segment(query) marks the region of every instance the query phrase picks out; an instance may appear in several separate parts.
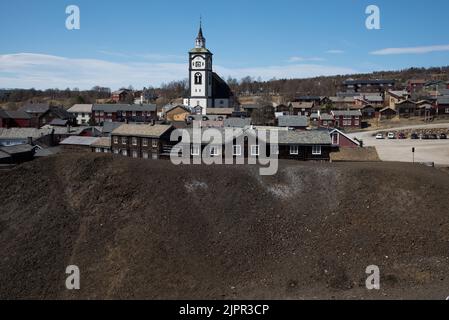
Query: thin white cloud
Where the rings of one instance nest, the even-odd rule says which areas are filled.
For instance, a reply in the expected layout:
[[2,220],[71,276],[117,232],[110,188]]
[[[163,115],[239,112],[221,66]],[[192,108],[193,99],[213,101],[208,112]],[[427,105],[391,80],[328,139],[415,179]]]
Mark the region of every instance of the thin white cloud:
[[412,47],[392,48],[388,48],[375,51],[371,52],[372,55],[389,55],[412,54],[423,54],[435,52],[440,52],[449,51],[449,45],[436,45],[434,46],[430,46]]
[[317,57],[304,58],[304,57],[297,56],[293,56],[288,59],[288,62],[292,62],[290,63],[296,62],[300,62],[313,61],[317,62],[321,61],[325,61],[325,59]]
[[[136,88],[150,85],[157,86],[164,82],[183,79],[188,77],[188,67],[186,63],[163,62],[158,63],[142,62],[126,62],[122,63],[96,59],[76,59],[50,55],[30,53],[20,53],[14,54],[0,55],[0,88],[34,88],[38,89],[57,88],[64,89],[68,87],[73,88],[87,89],[97,85],[109,87],[115,89],[120,87],[132,85]],[[229,76],[240,78],[247,76],[260,77],[265,80],[273,78],[302,78],[331,75],[357,73],[357,71],[350,68],[309,64],[293,64],[284,66],[272,66],[248,68],[228,68],[220,66],[215,66],[216,71],[224,78]]]
[[268,80],[274,78],[280,79],[284,78],[288,79],[299,78],[308,78],[320,76],[343,75],[359,73],[357,71],[351,68],[310,64],[292,64],[294,65],[278,66],[256,67],[252,68],[228,69],[220,66],[216,66],[216,70],[221,76],[226,77],[230,76],[239,79],[248,76],[255,78],[261,77],[264,80]]
[[165,61],[176,60],[185,59],[185,56],[171,54],[151,53],[130,53],[114,51],[103,50],[99,50],[98,52],[104,55],[105,55],[122,58],[139,58],[144,59],[150,61]]
[[334,50],[330,50],[326,51],[326,53],[331,54],[341,54],[345,53],[345,51],[336,49],[332,49]]

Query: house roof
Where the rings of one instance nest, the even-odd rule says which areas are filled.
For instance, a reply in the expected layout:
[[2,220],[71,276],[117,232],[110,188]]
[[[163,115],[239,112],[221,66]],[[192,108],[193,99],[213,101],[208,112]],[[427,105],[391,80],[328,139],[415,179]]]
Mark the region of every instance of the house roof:
[[52,120],[49,124],[49,125],[56,126],[66,126],[68,122],[68,120],[64,120],[55,118],[55,119]]
[[110,133],[117,128],[124,124],[123,122],[105,122],[103,123],[102,132],[105,133]]
[[0,110],[0,118],[17,119],[31,119],[32,117],[27,113],[23,111],[16,111]]
[[30,137],[30,138],[37,139],[47,135],[51,134],[53,130],[50,128],[43,128],[39,129],[33,128],[10,128],[8,129],[4,128],[0,128],[0,139],[26,139]]
[[373,102],[383,102],[384,100],[382,96],[376,95],[370,95],[368,96],[358,97],[355,99],[361,99],[366,101],[370,103]]
[[111,147],[111,138],[109,137],[99,137],[101,138],[97,138],[91,145],[93,147],[99,147],[106,148]]
[[314,104],[313,102],[292,102],[290,103],[293,109],[309,109],[313,108]]
[[308,125],[308,118],[305,116],[282,116],[278,118],[278,125],[281,127],[307,127]]
[[189,107],[181,105],[175,105],[170,108],[166,109],[165,112],[166,114],[178,108],[184,109],[185,111],[190,113],[191,111]]
[[251,118],[228,118],[224,120],[224,126],[227,127],[234,127],[243,128],[243,127],[251,125]]
[[319,101],[323,99],[323,97],[319,96],[300,96],[295,99],[300,100],[312,100]]
[[112,131],[112,135],[130,136],[151,137],[155,137],[159,138],[161,136],[166,132],[173,126],[169,125],[162,125],[158,124],[154,125],[148,125],[128,124],[124,124]]
[[279,144],[287,144],[308,145],[331,145],[332,143],[329,133],[327,131],[315,130],[310,131],[279,131],[278,135],[279,139]]
[[335,97],[329,97],[329,100],[334,103],[354,103],[355,99],[355,97],[353,96],[346,96],[342,97],[338,96],[333,96]]
[[74,136],[71,136],[67,138],[60,142],[61,145],[74,145],[85,146],[89,146],[97,140],[99,139],[96,137],[75,136]]
[[411,100],[407,99],[402,101],[401,101],[397,103],[396,102],[396,106],[400,106],[404,104],[411,103],[416,105],[417,103]]
[[35,148],[35,147],[29,144],[19,144],[21,145],[7,146],[0,147],[0,151],[1,151],[10,155],[24,153],[33,151]]
[[334,120],[334,116],[331,114],[323,113],[320,115],[320,119],[323,120],[327,121]]
[[384,108],[379,111],[381,113],[386,112],[384,111],[390,110],[396,113],[398,112],[392,108],[388,106]]
[[406,97],[409,95],[408,91],[404,90],[391,90],[387,92],[391,95],[399,98]]
[[19,111],[23,111],[27,113],[43,113],[47,112],[50,108],[49,104],[47,103],[30,103],[20,108]]
[[92,112],[93,104],[74,104],[72,107],[67,110],[70,113],[90,113]]
[[335,117],[344,116],[362,116],[362,114],[360,110],[339,110],[335,111],[331,111],[331,112]]
[[234,108],[208,108],[207,110],[207,114],[214,115],[230,115],[234,112]]
[[116,112],[122,111],[139,112],[141,111],[145,112],[152,112],[156,111],[156,107],[157,108],[155,104],[142,104],[144,105],[136,104],[132,105],[128,104],[93,104],[92,111]]

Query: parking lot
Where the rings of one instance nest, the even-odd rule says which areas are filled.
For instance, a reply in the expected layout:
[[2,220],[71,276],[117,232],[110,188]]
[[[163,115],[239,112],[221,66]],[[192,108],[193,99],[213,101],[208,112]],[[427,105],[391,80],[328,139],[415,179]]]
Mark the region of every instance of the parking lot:
[[[419,140],[405,139],[401,140],[397,139],[392,140],[388,139],[379,140],[374,137],[378,131],[368,131],[370,132],[353,133],[348,135],[354,138],[362,139],[365,146],[372,146],[376,147],[379,156],[382,161],[413,162],[413,157],[412,148],[415,148],[414,159],[415,162],[433,162],[437,165],[445,166],[449,166],[449,139],[445,140]],[[388,131],[396,131],[408,129],[416,129],[449,128],[449,124],[440,124],[436,125],[426,125],[397,128],[392,128]]]

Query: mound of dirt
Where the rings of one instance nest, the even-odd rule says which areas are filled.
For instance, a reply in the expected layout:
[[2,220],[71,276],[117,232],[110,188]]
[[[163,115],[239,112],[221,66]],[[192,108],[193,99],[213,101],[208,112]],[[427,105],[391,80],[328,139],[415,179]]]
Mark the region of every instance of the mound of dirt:
[[[445,299],[449,294],[449,180],[447,175],[435,169],[404,164],[366,163],[315,164],[311,163],[282,162],[277,176],[262,177],[255,166],[173,166],[170,162],[119,158],[114,159],[109,155],[81,154],[64,154],[24,164],[10,171],[0,173],[0,298],[75,299],[93,298],[202,299],[407,298],[426,298]],[[379,266],[381,273],[381,290],[368,291],[365,287],[366,269],[370,264]],[[67,265],[77,265],[81,273],[81,290],[69,291],[65,287]]]

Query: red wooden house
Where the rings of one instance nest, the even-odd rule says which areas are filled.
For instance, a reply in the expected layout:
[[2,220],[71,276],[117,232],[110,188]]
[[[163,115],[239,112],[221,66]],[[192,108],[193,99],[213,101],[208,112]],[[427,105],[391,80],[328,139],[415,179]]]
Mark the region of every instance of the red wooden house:
[[23,128],[32,127],[33,125],[33,120],[31,116],[24,112],[20,111],[12,111],[0,110],[0,128]]

